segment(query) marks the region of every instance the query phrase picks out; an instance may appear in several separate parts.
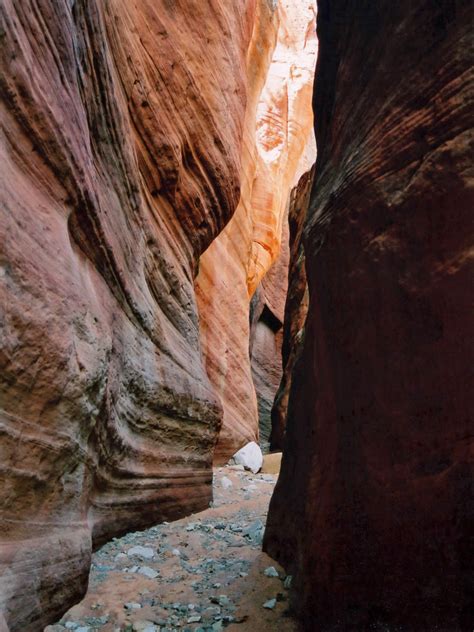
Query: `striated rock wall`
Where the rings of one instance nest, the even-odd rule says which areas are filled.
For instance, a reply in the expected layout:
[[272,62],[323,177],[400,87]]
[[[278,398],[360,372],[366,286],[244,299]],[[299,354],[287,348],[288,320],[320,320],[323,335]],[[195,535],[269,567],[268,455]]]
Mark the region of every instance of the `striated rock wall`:
[[305,236],[310,301],[303,353],[292,385],[283,468],[271,504],[264,545],[266,550],[290,566],[296,576],[291,598],[307,629],[366,629],[381,623],[406,630],[457,630],[470,628],[467,518],[471,516],[472,444],[468,423],[472,416],[472,396],[469,386],[473,357],[471,329],[472,245],[472,137],[470,19],[471,4],[466,1],[349,3],[342,0],[319,0],[318,27],[320,50],[315,91],[315,109],[318,159]]
[[12,631],[40,630],[82,595],[86,587],[92,547],[118,533],[202,509],[210,502],[212,453],[223,414],[201,360],[193,277],[199,256],[229,220],[240,198],[241,154],[247,87],[246,55],[255,18],[255,1],[147,0],[106,2],[1,0],[1,206],[0,305],[0,611]]
[[262,30],[256,29],[249,52],[248,63],[253,72],[250,76],[249,100],[246,116],[242,161],[242,185],[240,202],[231,221],[200,259],[200,268],[196,283],[204,358],[207,370],[224,410],[223,424],[215,455],[216,462],[224,461],[246,442],[258,439],[258,414],[249,356],[249,302],[262,278],[279,255],[284,221],[290,191],[295,178],[306,170],[308,161],[314,160],[314,141],[311,99],[317,48],[315,29],[315,2],[303,0],[281,0],[273,12],[261,9],[260,24],[267,24]]
[[286,425],[288,404],[294,369],[303,348],[304,338],[304,328],[308,306],[308,291],[306,275],[304,246],[302,236],[314,173],[313,168],[301,176],[297,186],[292,189],[289,205],[289,243],[288,286],[284,311],[281,347],[282,363],[280,379],[271,404],[269,442],[271,451],[279,451],[283,450]]
[[257,398],[259,434],[260,444],[264,450],[268,450],[271,427],[271,412],[273,403],[282,375],[281,351],[282,347],[285,300],[288,288],[289,244],[289,232],[288,221],[284,221],[282,229],[281,251],[275,262],[262,280],[252,297],[250,304],[250,353],[252,376]]

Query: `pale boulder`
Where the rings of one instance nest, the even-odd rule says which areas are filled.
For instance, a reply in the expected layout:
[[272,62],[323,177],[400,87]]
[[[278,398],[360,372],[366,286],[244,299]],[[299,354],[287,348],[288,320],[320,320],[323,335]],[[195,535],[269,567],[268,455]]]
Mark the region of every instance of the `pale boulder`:
[[261,469],[263,462],[263,457],[262,452],[258,444],[254,442],[250,442],[233,455],[234,463],[243,465],[245,469],[251,470],[255,474]]

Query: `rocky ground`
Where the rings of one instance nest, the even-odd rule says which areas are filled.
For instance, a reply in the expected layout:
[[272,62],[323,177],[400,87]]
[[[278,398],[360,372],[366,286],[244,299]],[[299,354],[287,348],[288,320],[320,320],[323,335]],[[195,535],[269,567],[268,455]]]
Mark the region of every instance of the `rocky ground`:
[[269,501],[277,478],[275,474],[253,474],[231,465],[215,470],[214,483],[214,501],[209,509],[176,522],[161,524],[142,532],[130,533],[107,544],[94,554],[88,593],[82,602],[68,611],[58,624],[46,627],[45,632],[62,632],[66,630],[116,632],[134,631],[151,632],[217,632],[224,629],[237,632],[295,632],[295,621],[289,616],[287,596],[291,580],[278,565],[260,549]]

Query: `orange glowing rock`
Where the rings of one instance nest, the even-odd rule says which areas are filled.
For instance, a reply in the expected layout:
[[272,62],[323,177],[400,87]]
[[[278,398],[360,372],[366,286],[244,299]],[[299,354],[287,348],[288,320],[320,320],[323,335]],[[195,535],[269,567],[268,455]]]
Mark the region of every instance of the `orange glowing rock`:
[[201,257],[196,287],[200,318],[202,350],[207,371],[224,409],[223,425],[215,455],[216,461],[224,461],[246,442],[258,439],[258,423],[257,406],[249,359],[249,302],[256,288],[280,253],[283,224],[291,187],[315,160],[312,103],[312,91],[317,51],[315,2],[308,0],[281,0],[273,15],[261,7],[247,60],[249,86],[242,153],[241,197],[234,216],[224,230]]

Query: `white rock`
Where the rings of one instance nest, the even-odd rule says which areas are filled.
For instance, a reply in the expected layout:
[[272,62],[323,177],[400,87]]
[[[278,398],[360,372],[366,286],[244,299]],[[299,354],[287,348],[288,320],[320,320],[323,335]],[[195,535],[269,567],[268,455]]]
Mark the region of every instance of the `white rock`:
[[124,604],[125,609],[130,610],[141,609],[141,604],[137,602],[129,602]]
[[152,579],[156,578],[160,574],[153,569],[147,566],[143,566],[138,569],[138,573],[143,575],[148,578]]
[[139,567],[135,565],[131,567],[127,567],[121,570],[125,571],[124,572],[132,573],[136,573],[137,572]]
[[263,604],[263,607],[267,609],[274,609],[276,605],[276,599],[274,598],[269,600]]
[[127,554],[130,558],[130,556],[138,556],[145,559],[151,559],[154,557],[155,553],[154,549],[150,547],[145,547],[137,545],[128,550]]
[[151,622],[149,621],[143,620],[145,621],[138,621],[133,623],[133,630],[139,632],[159,632],[159,627],[158,627]]
[[256,442],[250,442],[234,454],[233,458],[237,464],[243,465],[245,469],[251,470],[255,474],[261,469],[263,462],[263,456],[260,448]]
[[124,553],[118,553],[114,558],[116,562],[122,560],[127,559],[128,556]]
[[228,477],[224,476],[223,478],[222,476],[221,483],[222,487],[227,490],[233,487],[233,483],[232,482]]
[[173,550],[172,548],[172,555],[179,557],[181,554],[179,550],[179,549],[174,548]]
[[268,577],[279,577],[279,574],[275,567],[271,566],[269,567],[267,567],[264,571],[264,575]]

